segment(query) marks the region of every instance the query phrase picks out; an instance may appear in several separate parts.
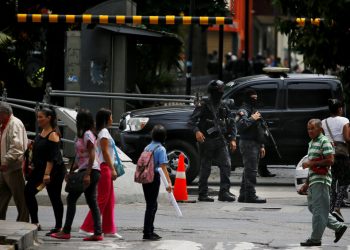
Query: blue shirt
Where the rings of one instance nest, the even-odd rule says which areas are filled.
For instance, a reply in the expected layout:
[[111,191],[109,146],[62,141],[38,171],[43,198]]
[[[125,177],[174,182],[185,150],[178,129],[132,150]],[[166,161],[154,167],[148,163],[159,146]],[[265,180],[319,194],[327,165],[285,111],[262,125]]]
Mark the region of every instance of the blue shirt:
[[144,149],[147,151],[152,151],[157,147],[158,147],[154,152],[153,156],[154,162],[154,167],[155,171],[159,168],[161,164],[167,164],[168,162],[168,160],[166,150],[162,144],[159,142],[153,141]]

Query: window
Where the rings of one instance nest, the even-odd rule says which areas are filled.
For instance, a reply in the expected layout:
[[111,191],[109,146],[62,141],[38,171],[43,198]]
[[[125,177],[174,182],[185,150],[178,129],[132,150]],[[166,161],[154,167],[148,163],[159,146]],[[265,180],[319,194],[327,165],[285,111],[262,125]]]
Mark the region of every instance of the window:
[[258,97],[258,105],[259,109],[265,109],[274,108],[276,104],[277,93],[277,89],[278,87],[277,83],[255,83],[244,88],[240,89],[229,98],[233,98],[235,102],[235,106],[238,108],[241,106],[244,100],[245,92],[248,88],[252,88],[256,90]]
[[330,84],[324,83],[290,83],[288,86],[288,107],[292,109],[305,108],[314,108],[327,106],[327,100],[332,97],[332,93]]

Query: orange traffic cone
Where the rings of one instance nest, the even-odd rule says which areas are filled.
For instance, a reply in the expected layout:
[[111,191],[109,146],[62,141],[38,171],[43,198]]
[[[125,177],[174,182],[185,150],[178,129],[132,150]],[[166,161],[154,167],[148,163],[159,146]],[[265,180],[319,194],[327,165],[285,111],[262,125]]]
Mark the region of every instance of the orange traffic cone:
[[189,203],[193,203],[197,202],[195,200],[191,201],[188,200],[188,195],[187,188],[186,177],[184,161],[184,155],[181,153],[179,156],[178,166],[176,176],[174,188],[173,193],[176,200],[180,202]]

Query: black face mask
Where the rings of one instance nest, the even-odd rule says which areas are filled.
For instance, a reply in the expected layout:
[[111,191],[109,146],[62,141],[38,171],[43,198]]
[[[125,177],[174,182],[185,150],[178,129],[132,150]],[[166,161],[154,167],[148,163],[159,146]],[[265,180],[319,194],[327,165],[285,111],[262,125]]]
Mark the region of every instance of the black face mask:
[[253,98],[250,98],[249,100],[249,104],[253,107],[257,107],[258,102],[257,99]]
[[211,98],[214,103],[219,103],[221,101],[223,94],[222,92],[218,92],[216,91],[211,93]]

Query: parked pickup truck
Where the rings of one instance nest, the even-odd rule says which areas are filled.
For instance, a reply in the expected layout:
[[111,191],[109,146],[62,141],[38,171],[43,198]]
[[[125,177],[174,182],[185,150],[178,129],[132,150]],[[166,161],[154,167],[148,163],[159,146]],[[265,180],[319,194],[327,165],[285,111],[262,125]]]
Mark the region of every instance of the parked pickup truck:
[[[243,93],[246,88],[253,88],[257,91],[259,102],[259,109],[267,123],[277,143],[282,158],[278,157],[275,149],[271,143],[266,144],[266,156],[260,163],[267,165],[296,165],[301,158],[306,154],[309,139],[306,128],[307,121],[312,118],[325,118],[328,114],[327,99],[332,98],[343,98],[343,90],[341,82],[334,76],[307,74],[289,74],[276,72],[263,75],[258,75],[240,78],[227,83],[223,99],[234,99],[235,103],[233,109],[237,110],[243,100]],[[144,148],[151,141],[150,132],[155,124],[160,124],[164,125],[168,133],[166,145],[169,161],[169,170],[171,175],[175,174],[179,154],[183,153],[185,157],[187,182],[193,181],[199,173],[200,156],[197,144],[193,133],[188,125],[188,121],[194,109],[193,105],[184,105],[182,106],[159,107],[135,110],[123,114],[120,121],[120,134],[119,143],[124,152],[135,162]],[[232,156],[232,168],[242,165],[239,149]]]

